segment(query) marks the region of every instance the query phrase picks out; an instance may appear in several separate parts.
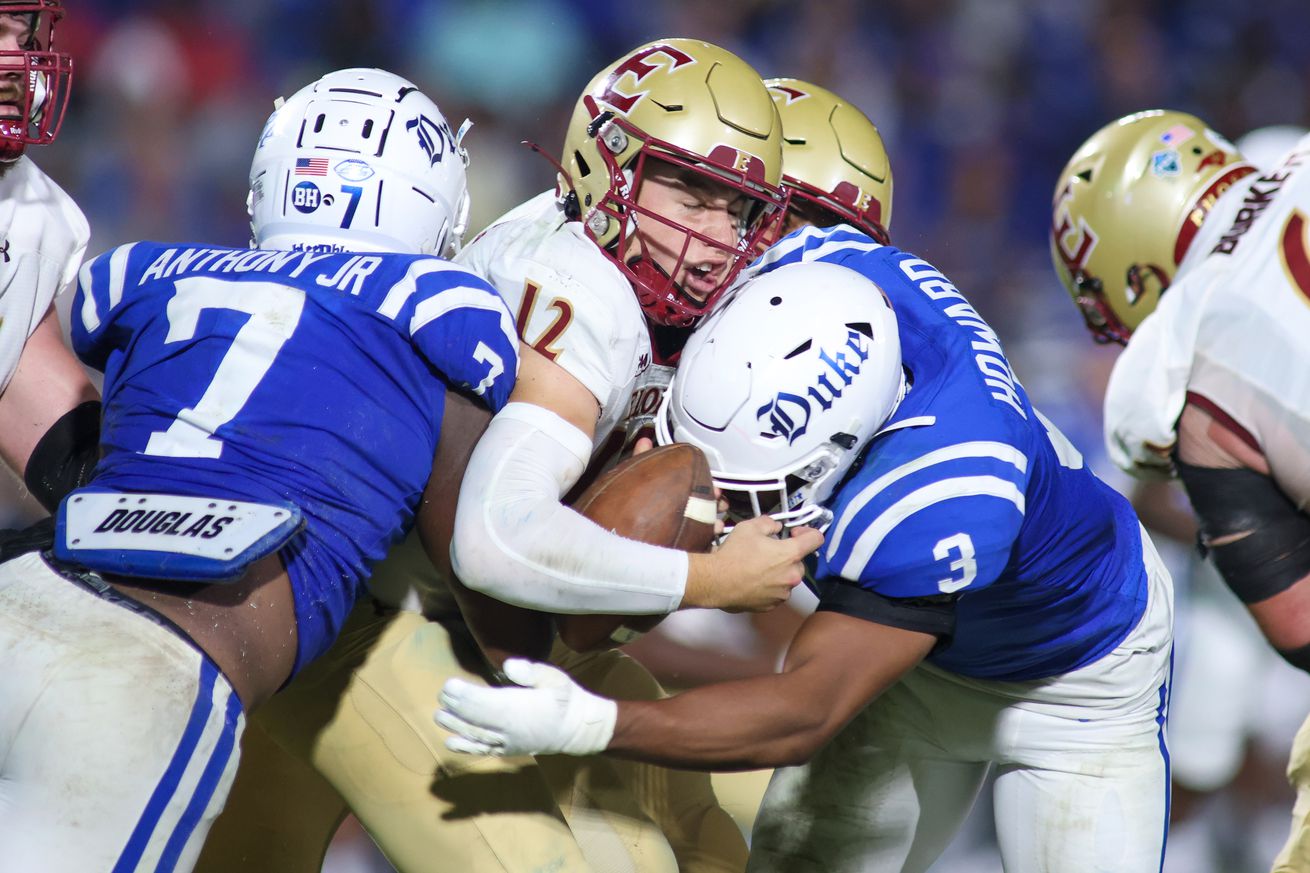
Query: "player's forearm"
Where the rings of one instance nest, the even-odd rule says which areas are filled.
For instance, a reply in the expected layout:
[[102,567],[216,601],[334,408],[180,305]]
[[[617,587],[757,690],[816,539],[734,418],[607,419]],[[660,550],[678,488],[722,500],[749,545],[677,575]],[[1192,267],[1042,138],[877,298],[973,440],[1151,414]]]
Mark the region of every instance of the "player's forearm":
[[809,759],[845,723],[834,719],[833,709],[818,695],[800,688],[796,677],[784,674],[765,676],[708,686],[658,701],[620,701],[614,734],[606,753],[683,769],[740,770],[796,765]]
[[472,456],[462,485],[451,556],[457,573],[470,588],[516,605],[558,612],[605,612],[619,614],[648,614],[674,611],[681,604],[687,580],[687,553],[656,547],[619,537],[559,503],[561,495],[577,480],[589,457],[591,445],[585,435],[545,409],[530,404],[512,403],[495,418]]
[[[99,396],[84,371],[65,344],[53,308],[46,314],[25,344],[15,374],[0,395],[0,458],[20,475],[25,476],[39,499],[50,510],[70,488],[80,484],[97,458]],[[38,468],[28,473],[35,453]],[[71,413],[85,406],[79,414]]]

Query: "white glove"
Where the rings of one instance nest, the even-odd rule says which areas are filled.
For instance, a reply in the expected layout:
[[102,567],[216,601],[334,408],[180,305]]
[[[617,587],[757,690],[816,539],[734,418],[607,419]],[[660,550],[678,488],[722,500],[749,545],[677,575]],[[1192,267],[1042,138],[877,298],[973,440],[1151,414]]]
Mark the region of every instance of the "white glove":
[[550,754],[590,755],[604,750],[613,736],[617,715],[617,703],[582,689],[564,672],[548,664],[513,658],[506,660],[503,669],[505,676],[521,687],[486,688],[457,678],[446,681],[440,695],[441,708],[433,715],[438,724],[457,735],[446,739],[446,747],[460,753],[499,756]]

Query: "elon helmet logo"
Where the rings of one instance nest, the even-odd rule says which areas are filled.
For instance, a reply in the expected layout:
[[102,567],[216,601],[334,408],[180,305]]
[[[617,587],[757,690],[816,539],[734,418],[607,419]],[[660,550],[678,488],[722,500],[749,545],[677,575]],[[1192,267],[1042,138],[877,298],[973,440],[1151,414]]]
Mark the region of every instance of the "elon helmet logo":
[[656,44],[646,48],[623,61],[607,79],[597,99],[626,115],[648,92],[641,91],[631,94],[622,93],[616,89],[618,82],[630,73],[633,77],[634,84],[638,86],[648,75],[665,66],[671,71],[683,66],[696,63],[695,58],[676,48],[663,44]]

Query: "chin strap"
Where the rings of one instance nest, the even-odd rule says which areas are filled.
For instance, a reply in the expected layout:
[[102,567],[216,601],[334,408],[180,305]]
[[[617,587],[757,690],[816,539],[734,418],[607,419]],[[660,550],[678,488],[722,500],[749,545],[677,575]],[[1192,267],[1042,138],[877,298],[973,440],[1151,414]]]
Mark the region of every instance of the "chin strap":
[[25,148],[25,143],[4,137],[0,137],[0,164],[6,164],[16,162],[23,155]]

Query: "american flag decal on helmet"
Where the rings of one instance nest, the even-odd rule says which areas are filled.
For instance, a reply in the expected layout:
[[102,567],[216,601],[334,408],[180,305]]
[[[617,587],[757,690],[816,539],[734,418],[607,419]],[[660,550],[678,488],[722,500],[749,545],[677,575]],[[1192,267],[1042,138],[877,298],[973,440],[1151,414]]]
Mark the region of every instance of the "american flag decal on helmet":
[[329,162],[327,158],[297,158],[295,164],[294,174],[297,176],[326,176]]

